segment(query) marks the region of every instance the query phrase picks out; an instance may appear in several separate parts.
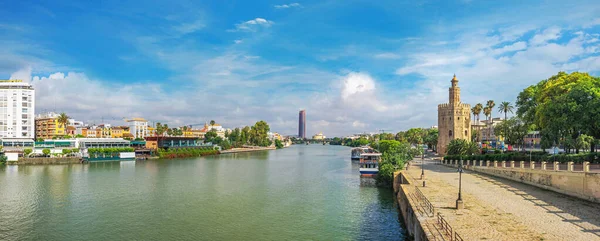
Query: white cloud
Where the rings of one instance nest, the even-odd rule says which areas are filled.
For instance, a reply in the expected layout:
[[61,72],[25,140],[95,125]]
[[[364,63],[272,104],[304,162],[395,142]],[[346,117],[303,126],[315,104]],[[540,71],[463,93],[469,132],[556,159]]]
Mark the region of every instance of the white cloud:
[[302,6],[298,3],[290,3],[290,4],[274,5],[274,8],[279,9],[284,9],[289,8],[300,7]]
[[377,95],[376,89],[375,82],[371,76],[365,73],[351,72],[342,79],[342,86],[340,95],[343,102],[347,105],[353,108],[370,108],[379,111],[384,111],[388,109],[379,99]]
[[238,40],[234,40],[235,45],[236,44],[240,44],[243,43],[243,40],[239,39]]
[[227,30],[230,31],[235,31],[254,32],[258,30],[260,28],[267,28],[274,24],[274,22],[272,21],[267,20],[263,18],[254,18],[256,19],[249,20],[239,24],[236,24],[236,28],[232,30]]
[[600,25],[600,18],[596,18],[592,20],[591,21],[584,24],[583,27],[586,28],[594,27],[595,26]]
[[535,35],[529,41],[531,45],[539,45],[544,44],[549,41],[558,39],[560,37],[561,29],[557,27],[551,27],[546,29],[542,32]]
[[353,122],[352,121],[352,126],[358,128],[366,128],[367,126],[367,124],[357,120]]
[[503,46],[502,48],[494,49],[493,53],[496,55],[504,54],[504,53],[517,51],[522,50],[527,48],[527,43],[523,41],[518,41],[520,42],[516,42],[510,45]]
[[[565,32],[565,36],[571,36],[570,39],[561,38],[561,31],[557,28],[550,28],[542,31],[530,38],[526,36],[512,35],[509,39],[524,39],[510,44],[500,44],[503,40],[502,33],[492,34],[486,39],[474,40],[466,44],[460,44],[455,48],[441,48],[412,54],[407,56],[411,61],[397,69],[396,73],[402,76],[409,74],[418,74],[422,79],[417,82],[416,87],[406,91],[421,91],[423,98],[402,97],[395,101],[426,110],[414,112],[414,120],[407,120],[413,127],[423,122],[433,124],[437,122],[435,112],[437,104],[447,102],[447,90],[453,73],[457,74],[463,102],[473,104],[491,99],[498,101],[506,101],[515,102],[516,96],[523,88],[554,75],[559,71],[581,71],[596,72],[600,71],[600,61],[598,56],[589,56],[600,43],[589,43],[593,36],[585,33],[573,35]],[[464,33],[471,37],[461,36],[457,39],[471,39],[478,34]],[[548,41],[560,39],[557,43]],[[527,42],[533,44],[528,47]],[[520,31],[524,34],[529,31]]]
[[195,20],[197,21],[187,23],[183,23],[179,25],[174,27],[174,29],[178,32],[182,34],[187,34],[195,32],[202,29],[206,27],[206,24],[204,20]]
[[9,79],[12,80],[22,80],[26,82],[30,82],[32,77],[32,67],[28,66],[15,72],[10,75]]
[[65,74],[61,72],[56,72],[56,73],[49,75],[49,77],[47,78],[52,79],[63,79],[65,78]]
[[397,54],[393,53],[386,52],[388,53],[383,53],[377,54],[373,57],[375,58],[380,59],[397,59],[401,58],[401,56]]

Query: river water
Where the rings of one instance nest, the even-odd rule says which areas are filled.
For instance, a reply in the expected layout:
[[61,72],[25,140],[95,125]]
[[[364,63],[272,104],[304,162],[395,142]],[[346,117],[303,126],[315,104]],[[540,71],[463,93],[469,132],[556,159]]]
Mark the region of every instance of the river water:
[[362,185],[358,173],[358,165],[350,162],[350,149],[342,146],[295,145],[281,150],[233,154],[188,159],[93,163],[84,165],[12,166],[0,167],[0,240],[404,240],[403,232],[399,223],[398,212],[391,190]]

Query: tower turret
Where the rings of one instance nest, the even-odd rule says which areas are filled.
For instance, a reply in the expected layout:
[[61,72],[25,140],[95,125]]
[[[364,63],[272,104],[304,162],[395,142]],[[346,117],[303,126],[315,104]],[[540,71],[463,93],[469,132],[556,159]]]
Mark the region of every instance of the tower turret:
[[458,105],[460,102],[460,89],[458,86],[458,80],[456,77],[456,75],[454,75],[452,80],[451,81],[451,86],[449,89],[449,101],[450,105]]

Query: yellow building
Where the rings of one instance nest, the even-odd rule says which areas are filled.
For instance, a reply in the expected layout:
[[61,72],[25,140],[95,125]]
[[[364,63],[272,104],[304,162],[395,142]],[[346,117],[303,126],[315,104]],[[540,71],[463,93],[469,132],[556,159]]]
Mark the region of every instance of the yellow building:
[[322,140],[326,138],[326,135],[325,137],[321,131],[320,133],[313,136],[312,139],[315,140]]
[[92,127],[91,127],[86,129],[86,133],[85,136],[89,138],[96,138],[98,136],[97,133],[97,129]]
[[36,138],[49,139],[56,137],[61,137],[66,135],[65,127],[58,122],[58,114],[51,112],[50,113],[39,115],[35,118],[35,127]]
[[155,136],[156,134],[156,128],[154,127],[148,126],[148,135],[146,136]]
[[184,131],[183,130],[184,137],[189,137],[204,138],[205,132],[201,130],[195,129],[188,129]]

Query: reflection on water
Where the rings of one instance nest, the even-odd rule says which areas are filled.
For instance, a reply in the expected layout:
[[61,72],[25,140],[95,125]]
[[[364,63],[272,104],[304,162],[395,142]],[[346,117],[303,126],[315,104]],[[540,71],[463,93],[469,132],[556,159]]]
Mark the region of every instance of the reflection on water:
[[392,191],[365,185],[358,174],[358,167],[349,161],[349,148],[337,146],[299,145],[281,150],[231,154],[191,159],[153,160],[134,162],[100,162],[80,165],[18,166],[0,166],[0,240],[173,240],[282,240],[299,239],[322,240],[403,240]]

